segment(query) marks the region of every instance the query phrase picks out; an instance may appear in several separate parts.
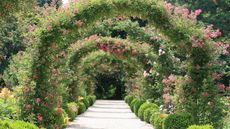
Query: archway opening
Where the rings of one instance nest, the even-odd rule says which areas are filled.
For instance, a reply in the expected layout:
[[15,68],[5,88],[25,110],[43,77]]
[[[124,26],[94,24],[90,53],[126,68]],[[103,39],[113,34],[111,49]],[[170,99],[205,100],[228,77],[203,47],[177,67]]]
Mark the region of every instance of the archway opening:
[[99,74],[96,78],[97,81],[95,85],[96,85],[95,94],[98,99],[113,100],[122,100],[124,98],[125,92],[125,88],[123,80],[122,82],[122,77],[120,72],[116,72],[118,73],[104,74]]

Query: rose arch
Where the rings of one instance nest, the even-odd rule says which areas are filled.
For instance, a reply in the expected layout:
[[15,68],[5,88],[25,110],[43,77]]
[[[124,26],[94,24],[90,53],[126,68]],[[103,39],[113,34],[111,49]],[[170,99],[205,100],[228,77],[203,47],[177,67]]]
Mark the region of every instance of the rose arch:
[[143,67],[142,72],[143,74],[144,70],[143,69],[145,69],[151,65],[149,64],[145,63],[149,61],[153,62],[155,60],[156,56],[152,51],[153,51],[149,45],[145,43],[138,42],[134,43],[129,42],[128,40],[124,40],[112,38],[98,37],[93,36],[93,40],[92,37],[91,37],[85,40],[81,40],[73,44],[72,45],[69,49],[67,62],[64,68],[64,69],[68,69],[68,72],[72,74],[65,74],[67,75],[65,79],[63,80],[67,81],[70,80],[67,84],[71,92],[73,92],[69,94],[72,96],[72,101],[77,95],[78,94],[74,94],[75,89],[76,85],[73,85],[74,83],[78,78],[74,79],[72,77],[77,73],[79,73],[79,65],[83,70],[84,66],[80,65],[81,58],[84,58],[89,54],[95,51],[103,51],[107,53],[109,53],[114,56],[121,60],[123,59],[128,61],[129,62],[133,60],[134,57],[137,61],[137,65],[138,64]]
[[[172,9],[166,9],[163,1],[159,0],[90,0],[90,1],[77,4],[71,8],[76,9],[76,13],[73,15],[66,13],[62,14],[46,27],[37,29],[35,33],[36,36],[34,45],[30,48],[22,55],[24,62],[20,64],[22,68],[20,69],[26,71],[17,73],[20,85],[24,87],[23,90],[24,92],[21,99],[21,111],[22,117],[28,121],[31,115],[39,116],[43,116],[43,121],[40,121],[36,118],[37,123],[48,128],[54,128],[56,122],[52,117],[58,117],[55,112],[55,109],[62,106],[63,86],[59,84],[64,81],[65,72],[70,69],[62,68],[68,60],[66,60],[67,50],[77,40],[81,39],[80,34],[87,31],[91,27],[99,20],[105,17],[110,18],[119,15],[139,17],[139,18],[148,20],[149,24],[155,27],[166,37],[167,37],[180,53],[186,54],[187,58],[186,67],[186,73],[192,81],[182,89],[186,92],[185,101],[186,106],[183,108],[198,118],[206,113],[198,112],[203,99],[200,96],[204,93],[209,93],[210,98],[214,98],[216,95],[216,89],[213,90],[214,84],[211,76],[212,68],[211,64],[214,59],[214,49],[211,47],[213,42],[212,40],[205,40],[203,33],[202,28],[187,18],[179,17],[175,20],[173,17]],[[41,98],[43,105],[38,105],[35,100],[37,98]],[[210,102],[218,103],[218,99],[210,99]],[[32,108],[26,109],[26,105],[32,105]],[[54,76],[61,76],[60,80],[55,78]],[[210,115],[210,119],[215,118]],[[170,75],[161,75],[166,77]],[[215,109],[215,103],[212,108]]]

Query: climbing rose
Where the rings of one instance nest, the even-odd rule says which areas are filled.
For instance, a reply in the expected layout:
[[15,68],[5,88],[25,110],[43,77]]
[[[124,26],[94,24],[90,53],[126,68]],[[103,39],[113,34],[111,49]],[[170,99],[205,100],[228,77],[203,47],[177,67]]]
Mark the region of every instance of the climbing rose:
[[76,22],[75,20],[75,25],[80,28],[81,26],[82,28],[83,22],[81,20],[77,20]]
[[60,114],[61,112],[62,114],[62,108],[58,107],[57,109],[56,107],[56,112]]
[[201,14],[202,12],[202,10],[201,9],[197,9],[196,11],[195,9],[195,15],[197,16]]
[[43,121],[43,118],[41,114],[38,114],[37,118],[39,122]]
[[225,91],[225,85],[220,83],[221,84],[217,84],[217,87],[218,89],[223,91],[224,89]]
[[45,107],[49,107],[49,104],[47,103],[43,103],[44,108]]
[[226,86],[226,91],[230,92],[230,86],[228,86],[227,88]]
[[109,49],[107,44],[101,44],[99,45],[99,49],[100,49],[105,52],[109,51],[107,50]]
[[165,104],[169,103],[171,99],[170,96],[170,94],[168,93],[164,94],[163,95],[163,99]]
[[28,30],[29,32],[33,32],[35,29],[35,25],[29,25]]
[[217,74],[215,71],[214,73],[213,71],[212,76],[215,80],[220,80],[222,75],[223,74]]
[[166,78],[163,79],[162,82],[165,86],[168,86],[175,82],[177,78],[175,75],[172,74]]
[[27,109],[27,110],[32,108],[32,105],[28,104],[24,107]]
[[223,33],[219,30],[221,29],[217,29],[215,33],[216,36],[221,36],[222,34]]
[[203,91],[202,96],[207,97],[209,96],[208,92],[204,92]]
[[64,29],[62,31],[63,35],[66,35],[70,33],[70,30]]
[[220,47],[222,43],[220,42],[215,42],[212,46],[213,48],[217,48]]
[[229,51],[228,50],[230,47],[230,45],[229,44],[225,44],[224,46],[223,44],[223,55],[228,56],[229,55]]
[[196,39],[197,38],[193,36],[191,39],[192,43],[192,47],[197,48],[203,48],[204,46],[204,41]]
[[44,10],[43,14],[45,17],[49,16],[49,13],[47,9],[45,10]]
[[188,17],[190,12],[188,9],[184,8],[185,9],[182,9],[183,14],[181,14],[185,17]]
[[228,56],[229,54],[230,53],[226,50],[223,50],[223,55]]
[[177,78],[175,75],[171,74],[168,78],[171,82],[175,82]]
[[204,37],[206,40],[211,39],[217,38],[218,37],[222,35],[222,32],[218,29],[215,31],[213,31],[213,25],[211,25],[207,26],[203,31],[204,35]]
[[50,24],[47,28],[48,31],[52,31],[53,29],[53,28]]
[[88,39],[90,41],[95,41],[97,38],[98,40],[98,38],[97,34],[93,34],[95,35],[91,35]]
[[172,12],[174,8],[174,7],[171,3],[165,2],[165,5],[164,6],[168,13],[172,13]]
[[36,101],[35,99],[36,103],[40,103],[41,101],[41,99],[40,98],[36,98]]

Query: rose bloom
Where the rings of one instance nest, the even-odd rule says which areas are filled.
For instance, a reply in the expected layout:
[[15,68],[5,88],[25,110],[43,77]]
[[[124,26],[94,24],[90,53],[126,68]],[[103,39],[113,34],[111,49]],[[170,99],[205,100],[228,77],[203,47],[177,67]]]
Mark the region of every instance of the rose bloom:
[[204,92],[203,91],[202,96],[207,97],[209,96],[208,92]]
[[58,113],[62,113],[62,108],[58,107],[57,109],[56,107],[56,112]]

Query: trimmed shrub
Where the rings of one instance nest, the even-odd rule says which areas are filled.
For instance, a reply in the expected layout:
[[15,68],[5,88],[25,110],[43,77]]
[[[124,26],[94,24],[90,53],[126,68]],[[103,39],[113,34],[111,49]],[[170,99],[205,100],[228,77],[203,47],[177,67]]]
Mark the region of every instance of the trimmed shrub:
[[67,126],[66,118],[68,118],[69,120],[68,114],[65,112],[66,111],[61,108],[56,108],[54,112],[54,117],[55,119],[54,120],[56,124],[55,123],[55,128],[63,128]]
[[82,102],[78,102],[78,104],[77,104],[79,107],[78,111],[78,115],[84,113],[86,111],[86,107],[84,103]]
[[145,101],[139,100],[141,101],[137,101],[134,105],[134,112],[137,117],[138,115],[138,111],[140,107]]
[[131,103],[134,98],[134,96],[126,96],[125,98],[125,102],[130,106]]
[[124,99],[125,102],[127,103],[129,96],[125,96]]
[[96,100],[96,96],[92,95],[94,96],[89,96],[92,98],[93,102],[93,104]]
[[130,106],[131,111],[134,112],[134,106],[137,101],[140,101],[138,99],[134,98],[131,103]]
[[142,120],[144,120],[144,111],[149,108],[154,108],[159,109],[159,108],[156,104],[147,102],[145,102],[145,103],[141,105],[138,111],[138,117]]
[[88,99],[89,105],[92,106],[94,102],[93,98],[91,96],[87,96],[86,99]]
[[164,129],[185,129],[189,127],[190,125],[194,124],[194,120],[191,114],[187,112],[183,111],[184,112],[180,112],[173,114],[169,115],[165,120],[163,125]]
[[85,105],[85,106],[87,110],[90,105],[90,103],[87,98],[83,98],[85,99],[82,99],[82,101]]
[[150,123],[150,119],[152,115],[153,114],[159,111],[158,110],[157,108],[149,108],[145,110],[144,113],[144,121],[148,123]]
[[214,127],[210,125],[192,125],[187,128],[188,129],[214,129]]
[[74,102],[70,102],[72,103],[68,103],[65,108],[65,110],[68,115],[70,119],[70,120],[74,120],[78,113],[78,107],[76,103]]
[[165,117],[166,119],[168,115],[166,114],[162,114],[158,112],[154,112],[156,113],[153,113],[150,119],[150,124],[154,126],[155,128],[156,129],[163,129],[163,123],[165,119]]
[[18,121],[2,120],[4,121],[0,121],[0,129],[40,129],[35,125],[27,122],[16,120]]

